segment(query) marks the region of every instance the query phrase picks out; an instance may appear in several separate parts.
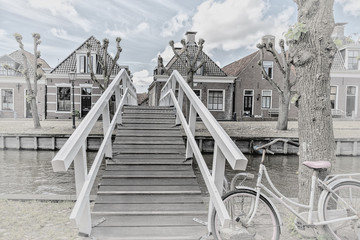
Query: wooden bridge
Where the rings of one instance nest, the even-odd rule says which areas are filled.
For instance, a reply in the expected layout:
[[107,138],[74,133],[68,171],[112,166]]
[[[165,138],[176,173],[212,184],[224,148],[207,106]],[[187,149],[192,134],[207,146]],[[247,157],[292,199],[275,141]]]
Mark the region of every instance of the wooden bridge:
[[[235,169],[246,169],[247,160],[188,85],[178,72],[174,71],[162,90],[160,107],[146,107],[136,106],[136,91],[126,72],[122,69],[95,105],[52,161],[54,171],[66,171],[74,162],[77,199],[70,218],[79,229],[79,233],[99,239],[199,239],[211,232],[210,226],[202,224],[207,222],[214,207],[224,228],[229,226],[230,217],[221,199],[222,185],[226,160]],[[196,143],[194,136],[197,115],[200,117],[215,140],[212,174],[210,172]],[[104,139],[89,171],[87,171],[86,146],[86,138],[100,116],[102,116],[104,135]],[[106,168],[103,174],[94,207],[90,212],[89,194],[104,158],[106,159]],[[193,156],[196,160],[210,196],[210,202],[205,204],[190,160]],[[185,96],[191,101],[188,121],[181,112]],[[116,111],[112,120],[109,111],[109,102],[112,95],[116,96]],[[181,126],[185,131],[187,138],[185,143],[180,131]],[[111,143],[111,137],[117,127],[115,142]],[[178,96],[175,98],[175,89],[178,89]]]

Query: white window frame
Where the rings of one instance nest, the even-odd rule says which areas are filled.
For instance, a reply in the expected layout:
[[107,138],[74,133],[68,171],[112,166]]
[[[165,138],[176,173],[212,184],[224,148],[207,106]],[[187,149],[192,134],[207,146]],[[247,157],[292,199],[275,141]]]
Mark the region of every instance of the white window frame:
[[[272,63],[268,65],[271,65],[272,72],[271,77],[272,80],[274,75],[274,70],[273,61],[263,61],[264,70],[268,73],[268,71],[266,71],[268,67],[266,69],[265,64],[266,63]],[[264,78],[263,73],[262,75],[263,80]]]
[[[15,94],[14,88],[0,88],[0,110],[6,112],[14,112],[15,110],[15,99],[14,92]],[[12,90],[12,94],[13,92],[12,97],[13,105],[12,110],[7,110],[7,109],[5,110],[1,107],[3,107],[2,96],[2,90]]]
[[[207,107],[209,111],[220,112],[225,111],[225,90],[223,89],[208,89],[207,92]],[[209,95],[210,91],[222,91],[223,93],[223,108],[220,110],[221,109],[211,110],[208,108],[209,102]]]
[[334,109],[338,109],[338,104],[339,90],[339,86],[337,85],[331,85],[330,88],[330,96],[331,94],[331,87],[336,87],[336,93],[335,104]]
[[[76,56],[77,64],[76,62],[77,72],[79,74],[89,74],[90,72],[90,70],[88,66],[88,60],[87,53],[82,52],[78,52],[77,51]],[[86,72],[80,72],[80,61],[81,57],[85,57]],[[96,62],[97,64],[96,57],[96,53],[91,53],[91,56],[89,57],[93,57],[93,66],[94,72],[96,75]]]
[[71,106],[69,111],[59,111],[58,108],[58,93],[57,89],[60,87],[69,87],[70,89],[70,104],[72,104],[72,91],[71,87],[72,88],[71,84],[68,84],[63,83],[59,84],[56,84],[56,113],[71,113],[72,108]]
[[[202,76],[203,74],[203,72],[204,64],[196,71],[195,75],[197,75]],[[200,65],[201,63],[201,62],[199,59],[196,64],[196,67]]]
[[[261,97],[261,109],[271,109],[272,107],[272,101],[273,99],[272,94],[272,90],[267,89],[263,89],[265,90],[262,90]],[[262,98],[265,97],[270,97],[270,104],[269,108],[263,107],[263,102]],[[270,92],[270,95],[264,95],[264,91],[266,91]]]
[[82,88],[91,88],[91,96],[90,94],[92,106],[93,106],[92,98],[93,96],[93,84],[79,84],[80,92],[80,111],[79,111],[81,115],[82,107],[82,96],[85,96],[83,95],[82,94]]
[[346,85],[345,94],[345,113],[346,113],[347,97],[350,96],[354,96],[352,95],[348,95],[347,92],[348,87],[355,87],[355,114],[357,117],[358,109],[358,86],[354,85]]

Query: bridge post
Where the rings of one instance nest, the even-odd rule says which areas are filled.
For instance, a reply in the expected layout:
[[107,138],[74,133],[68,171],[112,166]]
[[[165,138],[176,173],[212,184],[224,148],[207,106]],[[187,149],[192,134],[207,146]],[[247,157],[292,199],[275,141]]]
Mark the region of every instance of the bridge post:
[[[179,86],[178,99],[178,103],[180,107],[181,111],[182,110],[183,100],[184,92],[182,88],[180,87]],[[181,123],[179,115],[180,114],[176,114],[176,125],[179,125]]]
[[[118,108],[121,100],[121,92],[120,85],[118,85],[115,90],[116,107],[116,109]],[[121,110],[119,116],[113,116],[117,118],[117,123],[120,124],[122,123],[121,112]]]
[[[223,185],[225,170],[225,164],[226,160],[224,156],[216,142],[215,141],[214,147],[213,160],[212,173],[212,177],[216,187],[217,189],[221,196],[223,192]],[[212,211],[214,206],[210,198],[209,202],[208,221],[208,231],[211,232],[211,221]]]
[[[85,142],[75,157],[74,162],[75,179],[76,189],[76,194],[78,198],[87,177],[87,166],[86,151]],[[85,199],[85,206],[82,214],[81,215],[81,223],[77,226],[79,227],[79,231],[82,235],[86,235],[86,236],[90,235],[91,231],[91,222],[90,205],[89,198],[88,195]]]
[[[110,126],[110,118],[109,107],[109,103],[107,103],[105,108],[104,109],[102,114],[103,122],[103,127],[104,137]],[[110,140],[110,143],[106,145],[105,153],[105,157],[108,158],[112,158],[112,144]]]
[[[195,109],[191,103],[190,105],[189,122],[189,127],[192,135],[195,137],[196,117],[196,113],[197,114]],[[194,157],[193,156],[193,151],[190,144],[189,139],[187,140],[186,151],[186,159]]]

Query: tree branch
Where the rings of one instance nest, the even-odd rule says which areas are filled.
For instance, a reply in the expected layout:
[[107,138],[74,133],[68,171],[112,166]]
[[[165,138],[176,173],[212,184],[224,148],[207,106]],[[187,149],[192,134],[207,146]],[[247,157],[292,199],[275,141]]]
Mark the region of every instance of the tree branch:
[[276,52],[274,51],[273,44],[271,43],[267,44],[263,44],[264,47],[266,51],[271,53],[281,72],[284,76],[285,78],[286,73],[277,56]]
[[87,58],[89,59],[88,64],[88,66],[90,70],[90,74],[91,80],[95,83],[97,83],[102,90],[105,90],[104,86],[100,83],[96,77],[95,73],[94,75],[93,63],[93,59],[91,57],[91,45],[89,42],[86,46],[87,50]]
[[118,61],[121,51],[122,53],[122,48],[120,47],[120,43],[121,39],[122,38],[118,37],[116,39],[117,48],[117,52],[114,58],[112,65],[110,69],[109,76],[110,76],[115,66],[117,61]]
[[261,48],[259,49],[260,55],[260,61],[258,63],[259,67],[260,66],[262,74],[264,77],[264,79],[268,81],[279,93],[283,93],[283,91],[275,81],[271,78],[270,78],[268,74],[265,70],[263,64],[263,48]]
[[[158,57],[158,71],[159,69],[165,71],[163,72],[170,76],[169,70],[163,65],[163,59],[160,54]],[[161,76],[161,71],[160,74]]]
[[201,63],[194,69],[194,73],[195,72],[203,66],[207,61],[204,59],[202,59]]
[[174,54],[176,57],[180,62],[182,66],[186,69],[187,69],[187,67],[185,63],[180,57],[180,56],[175,49],[174,45],[174,41],[172,39],[169,43],[169,45],[170,45],[172,49]]
[[4,69],[8,70],[12,70],[18,73],[23,74],[23,72],[8,65],[8,64],[4,64],[2,65]]
[[104,63],[103,72],[104,82],[104,86],[106,89],[108,85],[106,81],[107,81],[107,65],[108,67],[107,62],[107,51],[109,43],[109,41],[106,37],[104,40],[103,38],[103,46],[104,54],[103,59]]

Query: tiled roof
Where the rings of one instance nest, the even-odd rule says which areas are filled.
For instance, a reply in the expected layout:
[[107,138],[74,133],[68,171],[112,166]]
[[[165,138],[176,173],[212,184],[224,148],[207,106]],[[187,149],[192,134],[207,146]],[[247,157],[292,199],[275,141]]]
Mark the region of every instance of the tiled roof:
[[[97,43],[97,39],[92,36],[89,38],[81,45],[66,58],[57,66],[50,72],[53,74],[67,74],[72,70],[76,69],[76,51],[81,50],[87,51],[87,43],[91,43],[91,50],[93,53],[97,53],[98,47]],[[107,53],[108,70],[109,72],[114,59],[108,54]],[[121,69],[121,68],[117,63],[112,71],[112,75],[116,75]],[[96,74],[102,74],[102,72],[100,64],[98,63],[97,65]],[[97,56],[97,60],[101,59],[104,54],[104,52],[103,48],[100,48],[100,56]]]
[[[203,76],[227,76],[225,72],[223,72],[221,68],[206,54],[202,51],[199,55],[199,60],[200,62],[203,58],[206,61],[203,66]],[[186,70],[178,59],[177,59],[175,55],[169,62],[166,66],[167,70],[168,68],[170,74],[173,70],[177,70],[182,76],[186,76],[187,74]],[[189,45],[191,46],[187,46],[189,54],[189,55],[194,57],[199,46],[195,45]],[[185,52],[186,51],[182,50],[178,52],[180,56],[180,57],[185,63],[186,59],[186,57]]]
[[334,57],[333,63],[331,69],[331,71],[342,71],[346,70],[345,68],[345,64],[343,59],[342,56],[339,51],[337,51]]
[[[21,50],[17,50],[7,56],[11,57],[15,62],[16,62],[20,64],[19,70],[21,71],[23,68],[23,59],[22,52]],[[29,68],[30,75],[34,74],[34,64],[35,58],[34,54],[31,53],[25,50],[25,55],[27,59],[27,63]],[[50,67],[44,59],[41,58],[38,60],[41,64],[42,62],[42,68],[50,68]]]
[[257,51],[247,56],[225,66],[222,69],[227,75],[236,77],[237,76],[243,71],[254,58],[258,53],[260,51]]

